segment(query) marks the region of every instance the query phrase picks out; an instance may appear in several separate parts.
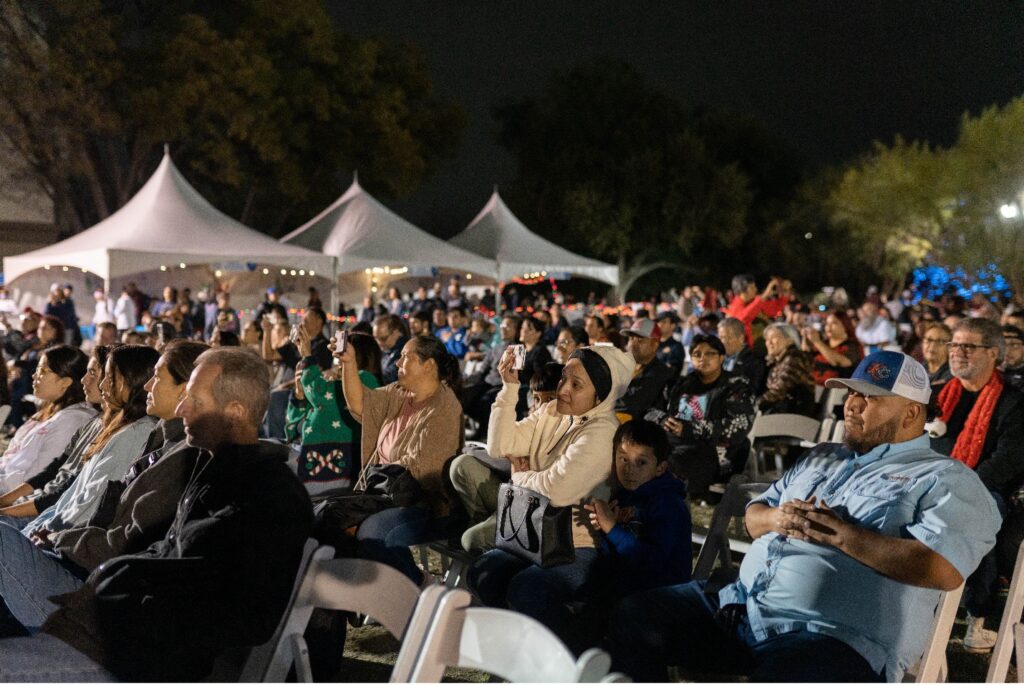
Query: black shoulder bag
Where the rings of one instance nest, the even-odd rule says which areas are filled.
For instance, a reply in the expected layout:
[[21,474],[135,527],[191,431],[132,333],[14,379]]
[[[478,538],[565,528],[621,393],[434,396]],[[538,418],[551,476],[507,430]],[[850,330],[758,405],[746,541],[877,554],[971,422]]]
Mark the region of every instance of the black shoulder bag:
[[548,498],[526,488],[509,483],[505,483],[500,486],[498,498],[498,522],[495,540],[496,547],[542,568],[547,568],[572,562],[576,558],[572,535],[572,507],[553,507]]

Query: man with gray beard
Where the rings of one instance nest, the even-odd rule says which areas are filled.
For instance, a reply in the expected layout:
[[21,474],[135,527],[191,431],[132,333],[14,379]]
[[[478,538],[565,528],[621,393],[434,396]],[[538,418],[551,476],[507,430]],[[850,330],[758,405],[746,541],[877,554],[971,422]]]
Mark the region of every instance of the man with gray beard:
[[975,471],[993,495],[1005,520],[999,535],[996,551],[986,557],[975,574],[967,582],[964,602],[968,612],[968,628],[964,641],[965,650],[977,653],[989,652],[995,644],[996,632],[984,628],[985,617],[994,615],[998,609],[995,603],[999,575],[1009,577],[1012,573],[1019,543],[1024,537],[1024,511],[1019,503],[1018,492],[1024,484],[1024,396],[1005,381],[997,367],[1004,354],[1005,343],[1001,327],[990,319],[968,318],[959,322],[953,330],[952,342],[948,343],[951,380],[932,389],[937,396],[938,418],[928,426],[932,449],[962,462]]

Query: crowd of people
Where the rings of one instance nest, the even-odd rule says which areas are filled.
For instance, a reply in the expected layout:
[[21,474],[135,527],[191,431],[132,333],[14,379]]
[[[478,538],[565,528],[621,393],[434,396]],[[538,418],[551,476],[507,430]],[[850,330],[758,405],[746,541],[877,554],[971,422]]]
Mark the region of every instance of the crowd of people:
[[[266,641],[283,613],[306,538],[323,534],[338,550],[391,565],[418,585],[434,581],[414,560],[410,546],[447,539],[473,557],[467,580],[477,602],[534,616],[577,652],[599,644],[611,651],[615,667],[638,679],[666,680],[669,666],[769,680],[897,680],[919,657],[939,592],[966,583],[967,649],[991,650],[1000,587],[1011,574],[1024,530],[1024,312],[1015,301],[1000,309],[984,297],[923,299],[908,290],[891,299],[870,289],[856,308],[841,288],[805,301],[780,277],[759,289],[753,276],[737,275],[725,293],[694,286],[620,308],[531,293],[466,295],[457,279],[406,295],[391,287],[381,301],[329,315],[313,290],[304,308],[286,307],[273,286],[251,315],[233,309],[228,291],[193,299],[189,288],[166,287],[158,300],[128,283],[116,301],[97,290],[92,326],[80,325],[70,286],[53,285],[45,311],[0,312],[0,405],[9,405],[0,482],[0,680],[203,679],[226,651]],[[692,579],[691,502],[715,502],[720,485],[747,468],[750,430],[759,413],[822,417],[821,397],[831,388],[846,390],[844,441],[786,452],[788,470],[747,508],[746,527],[754,541],[735,582],[719,588]],[[514,486],[571,514],[561,564],[536,563],[502,543],[504,493]],[[314,499],[356,518],[333,530]],[[359,498],[400,481],[403,498]]]

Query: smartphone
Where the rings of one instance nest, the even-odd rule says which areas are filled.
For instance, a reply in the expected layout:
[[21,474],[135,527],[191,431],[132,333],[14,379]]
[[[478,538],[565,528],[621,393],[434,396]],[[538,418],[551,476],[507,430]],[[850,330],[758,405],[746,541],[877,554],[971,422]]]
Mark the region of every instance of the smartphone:
[[340,355],[346,351],[347,347],[347,342],[348,332],[344,330],[340,330],[335,333],[335,354]]
[[299,324],[294,324],[290,330],[289,339],[293,344],[297,344],[299,337]]
[[513,354],[513,362],[512,369],[517,371],[525,368],[525,360],[526,354],[525,345],[519,344],[509,346]]

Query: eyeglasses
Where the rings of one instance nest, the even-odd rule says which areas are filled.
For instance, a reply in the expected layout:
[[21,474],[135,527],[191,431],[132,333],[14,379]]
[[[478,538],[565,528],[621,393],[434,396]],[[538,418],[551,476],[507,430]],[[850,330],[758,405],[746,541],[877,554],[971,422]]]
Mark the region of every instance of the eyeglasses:
[[556,342],[556,348],[565,348],[569,346],[571,342],[567,341],[563,341],[565,340]]
[[692,359],[698,359],[711,358],[716,357],[721,355],[716,351],[710,351],[704,352],[693,353],[690,355]]
[[1019,347],[1024,346],[1024,342],[1018,340],[1004,339],[1005,346],[1008,348],[1015,348]]
[[944,344],[950,352],[957,350],[959,350],[966,354],[970,354],[979,349],[984,349],[994,347],[990,345],[985,345],[965,343],[948,342]]

